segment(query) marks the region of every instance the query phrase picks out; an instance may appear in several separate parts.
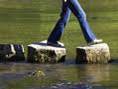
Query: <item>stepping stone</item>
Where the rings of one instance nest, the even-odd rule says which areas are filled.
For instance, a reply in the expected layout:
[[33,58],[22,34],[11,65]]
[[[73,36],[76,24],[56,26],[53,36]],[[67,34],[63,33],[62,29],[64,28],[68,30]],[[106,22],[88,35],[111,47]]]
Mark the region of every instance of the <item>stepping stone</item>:
[[23,45],[15,44],[0,44],[0,59],[1,63],[3,61],[18,61],[25,60],[24,52],[24,48]]
[[76,63],[107,63],[111,60],[110,56],[110,52],[109,47],[106,43],[99,43],[101,44],[96,44],[88,46],[81,47],[77,47],[76,50]]
[[60,45],[62,45],[62,47],[56,47],[47,45],[47,41],[45,40],[46,41],[42,41],[38,43],[35,43],[28,45],[28,57],[27,55],[28,62],[32,62],[43,63],[53,63],[64,62],[65,60],[66,54],[66,50],[64,46],[64,44],[59,42]]

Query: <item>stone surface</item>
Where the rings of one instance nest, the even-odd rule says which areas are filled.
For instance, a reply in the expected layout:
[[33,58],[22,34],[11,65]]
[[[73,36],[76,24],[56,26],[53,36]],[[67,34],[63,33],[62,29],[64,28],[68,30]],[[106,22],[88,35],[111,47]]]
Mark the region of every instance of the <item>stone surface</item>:
[[40,70],[37,71],[31,72],[28,73],[29,78],[30,77],[35,77],[40,78],[41,76],[41,78],[46,76],[44,72]]
[[39,43],[35,43],[28,45],[28,57],[27,55],[28,62],[32,62],[45,63],[49,63],[64,62],[65,61],[66,53],[66,49],[65,49],[63,44],[61,43],[60,42],[58,43],[62,45],[62,47],[56,47],[47,45],[47,41],[43,41]]
[[76,50],[76,63],[108,63],[110,60],[110,53],[109,46],[105,43],[99,43],[101,44],[89,45],[91,46],[77,47]]
[[0,61],[18,61],[25,60],[24,52],[24,48],[23,45],[15,44],[0,44]]

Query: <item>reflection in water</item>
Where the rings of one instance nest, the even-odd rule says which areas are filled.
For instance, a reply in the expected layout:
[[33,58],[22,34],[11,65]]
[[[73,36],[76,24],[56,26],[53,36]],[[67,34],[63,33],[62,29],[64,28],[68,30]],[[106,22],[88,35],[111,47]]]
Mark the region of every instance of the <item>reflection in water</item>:
[[[112,64],[102,65],[98,64],[94,65],[95,64],[89,65],[84,65],[66,64],[49,64],[41,65],[37,64],[19,63],[10,63],[6,64],[0,64],[0,85],[2,85],[3,89],[14,89],[13,87],[17,87],[16,85],[20,83],[20,87],[22,86],[23,88],[21,89],[39,89],[40,86],[40,89],[61,89],[117,89],[118,79],[117,75],[118,73],[117,64]],[[35,72],[40,70],[42,71],[46,74],[45,75],[43,78],[34,76],[36,77],[30,76],[29,78],[29,74],[31,74]],[[111,88],[114,87],[116,88]],[[25,87],[24,85],[25,83]],[[7,85],[7,88],[6,87]],[[1,86],[0,88],[1,89]],[[26,88],[27,87],[29,88]],[[37,87],[39,88],[36,88]]]
[[110,65],[101,65],[97,64],[99,65],[95,64],[97,65],[85,65],[81,67],[81,65],[79,71],[79,72],[83,74],[84,75],[80,75],[77,77],[83,76],[82,79],[82,81],[86,81],[91,82],[89,81],[94,82],[107,81],[111,79],[109,79],[110,77],[110,67],[109,69]]

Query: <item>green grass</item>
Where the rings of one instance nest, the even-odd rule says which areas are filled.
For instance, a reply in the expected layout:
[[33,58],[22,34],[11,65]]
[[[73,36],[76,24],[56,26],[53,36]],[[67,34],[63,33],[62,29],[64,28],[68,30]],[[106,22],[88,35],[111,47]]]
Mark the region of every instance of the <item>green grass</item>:
[[[56,0],[54,3],[54,0],[7,0],[4,0],[0,1],[0,43],[14,43],[23,44],[25,47],[25,49],[27,45],[33,42],[38,42],[47,39],[49,34],[52,30],[56,22],[59,17],[60,8],[61,2],[60,0]],[[102,38],[105,42],[109,44],[111,50],[111,54],[112,58],[117,59],[118,59],[118,54],[117,56],[118,50],[118,39],[117,35],[118,33],[117,27],[118,29],[118,10],[117,6],[118,4],[118,0],[103,0],[105,1],[99,0],[80,0],[81,3],[84,9],[87,13],[87,16],[92,29],[93,29],[98,38]],[[75,49],[76,47],[87,43],[85,41],[84,39],[78,23],[75,17],[72,14],[72,16],[69,23],[66,28],[63,36],[61,40],[61,42],[65,43],[66,49],[67,47],[68,53],[67,58],[74,58],[75,56]]]

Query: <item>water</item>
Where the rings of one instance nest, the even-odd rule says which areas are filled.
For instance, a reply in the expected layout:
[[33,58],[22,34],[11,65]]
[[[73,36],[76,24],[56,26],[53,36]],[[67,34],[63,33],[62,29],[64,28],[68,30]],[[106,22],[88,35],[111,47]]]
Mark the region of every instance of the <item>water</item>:
[[[118,65],[116,64],[103,64],[105,65],[97,64],[83,64],[79,65],[71,64],[38,64],[20,63],[12,63],[2,64],[1,62],[0,67],[0,89],[118,89],[118,76],[117,78],[118,72],[118,68],[117,70]],[[38,76],[34,76],[35,74],[33,75],[34,72],[41,70],[45,75],[43,77],[42,75]]]
[[[0,66],[0,89],[118,89],[118,71],[117,66],[118,68],[118,62],[116,63],[100,65],[99,64],[95,65],[82,65],[84,64],[78,65],[73,64],[75,63],[57,64],[44,64],[38,65],[40,64],[18,63],[5,63],[7,64],[1,63]],[[25,46],[33,42],[37,42],[46,39],[52,29],[53,26],[57,20],[59,16],[61,2],[62,1],[58,0],[55,2],[52,0],[0,0],[0,42],[3,43],[15,43],[24,44]],[[81,3],[87,14],[87,16],[94,31],[98,37],[103,38],[105,42],[109,44],[111,51],[111,56],[117,59],[118,57],[118,44],[117,39],[118,41],[117,33],[118,33],[116,29],[118,28],[118,10],[117,6],[118,4],[118,0],[103,0],[89,0],[80,0]],[[76,47],[80,45],[81,43],[83,44],[84,39],[80,35],[80,29],[78,28],[78,24],[73,15],[70,20],[70,22],[65,33],[65,34],[62,39],[65,44],[68,51],[68,55],[67,56],[74,58],[75,56],[74,52],[75,48]],[[45,76],[38,76],[34,74],[35,72],[40,70],[44,72]]]

